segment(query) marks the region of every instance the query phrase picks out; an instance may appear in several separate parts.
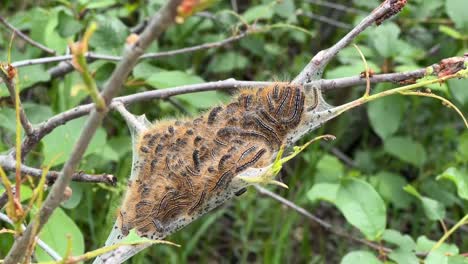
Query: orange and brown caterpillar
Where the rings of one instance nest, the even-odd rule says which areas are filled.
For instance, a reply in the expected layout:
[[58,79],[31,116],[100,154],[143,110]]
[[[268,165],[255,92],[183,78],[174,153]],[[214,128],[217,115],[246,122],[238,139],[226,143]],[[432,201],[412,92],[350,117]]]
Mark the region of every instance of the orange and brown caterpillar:
[[271,164],[278,150],[295,136],[291,131],[295,131],[301,123],[308,122],[304,112],[317,108],[319,101],[315,89],[306,98],[304,86],[285,83],[277,83],[271,86],[257,90],[242,90],[232,102],[223,106],[216,106],[204,114],[193,119],[165,121],[156,123],[140,134],[136,144],[136,151],[138,155],[138,172],[136,178],[131,181],[118,217],[118,225],[123,235],[127,235],[130,229],[135,229],[138,235],[154,239],[158,239],[178,229],[237,194],[242,193],[243,188],[231,186],[234,177],[250,168],[261,168]]

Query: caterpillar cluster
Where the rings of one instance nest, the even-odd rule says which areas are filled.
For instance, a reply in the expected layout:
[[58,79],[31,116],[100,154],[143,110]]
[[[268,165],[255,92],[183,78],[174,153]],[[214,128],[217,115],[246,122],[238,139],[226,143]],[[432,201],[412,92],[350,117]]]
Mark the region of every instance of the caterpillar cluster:
[[[124,236],[134,227],[138,235],[155,239],[159,238],[156,234],[166,233],[167,226],[177,220],[188,222],[217,206],[227,199],[223,193],[236,175],[250,168],[260,168],[270,164],[274,155],[285,142],[288,132],[297,127],[301,121],[305,107],[305,95],[302,86],[283,83],[278,83],[269,87],[257,90],[242,90],[234,101],[224,106],[218,106],[198,117],[188,120],[177,120],[157,122],[141,134],[136,147],[140,158],[139,172],[135,180],[129,183],[129,187],[119,214],[118,224]],[[306,107],[313,108],[313,104]]]

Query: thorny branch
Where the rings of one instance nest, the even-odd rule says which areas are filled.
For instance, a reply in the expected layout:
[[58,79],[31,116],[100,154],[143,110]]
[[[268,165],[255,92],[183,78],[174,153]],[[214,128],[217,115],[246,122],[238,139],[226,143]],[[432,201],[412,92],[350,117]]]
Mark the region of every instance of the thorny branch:
[[[93,111],[90,116],[76,144],[70,157],[65,164],[57,180],[38,213],[38,221],[35,220],[31,221],[21,237],[18,237],[12,247],[4,261],[5,264],[15,264],[22,261],[23,254],[34,239],[36,235],[47,221],[54,210],[60,204],[63,199],[65,190],[71,181],[71,177],[83,155],[90,141],[98,127],[107,113],[107,111]],[[170,0],[153,16],[148,26],[141,35],[137,42],[133,44],[111,75],[101,94],[108,106],[111,101],[120,90],[124,82],[131,71],[144,51],[151,43],[156,38],[169,27],[173,22],[176,14],[176,10],[182,0]]]

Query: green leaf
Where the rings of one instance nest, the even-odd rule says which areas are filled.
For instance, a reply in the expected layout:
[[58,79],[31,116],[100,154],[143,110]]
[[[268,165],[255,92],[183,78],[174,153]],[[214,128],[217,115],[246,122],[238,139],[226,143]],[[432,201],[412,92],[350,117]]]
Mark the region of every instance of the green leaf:
[[111,6],[120,3],[116,0],[103,0],[97,1],[88,0],[84,1],[80,1],[81,3],[85,5],[87,9],[96,9],[109,7]]
[[189,103],[197,109],[207,109],[213,106],[213,104],[217,104],[222,102],[226,102],[230,100],[231,98],[226,94],[221,92],[215,91],[206,91],[208,92],[203,92],[187,94],[179,95],[174,98],[176,98],[181,99]]
[[[79,137],[87,119],[85,116],[71,121],[62,126],[59,126],[48,135],[44,137],[43,142],[44,161],[43,164],[49,164],[53,160],[52,166],[58,165],[64,163],[70,155]],[[106,132],[100,127],[96,132],[88,147],[84,156],[100,151],[106,145]]]
[[[72,255],[76,256],[84,254],[84,239],[80,230],[70,217],[61,209],[57,208],[53,213],[49,220],[45,225],[40,233],[39,238],[42,240],[63,257],[66,253],[67,249],[67,237],[69,234],[72,242]],[[36,246],[36,256],[38,261],[52,261],[51,257],[38,246]]]
[[378,240],[386,228],[386,208],[382,199],[371,185],[364,181],[352,178],[348,178],[342,180],[337,193],[336,205],[343,214],[348,222],[359,229],[369,240]]
[[449,16],[455,23],[457,27],[457,28],[461,28],[468,29],[468,17],[466,14],[466,9],[467,5],[466,0],[446,0],[446,6],[445,4],[446,11]]
[[396,263],[413,264],[418,264],[420,263],[418,258],[414,252],[404,250],[403,248],[399,248],[395,250],[394,250],[388,255],[390,259],[395,261]]
[[397,47],[399,46],[399,42],[400,28],[396,24],[392,23],[386,23],[372,30],[369,37],[374,47],[381,56],[385,58],[394,57],[398,55],[400,51]]
[[275,5],[274,8],[275,13],[283,18],[288,19],[294,21],[296,17],[295,11],[296,11],[295,5],[293,0],[282,0]]
[[56,31],[59,21],[58,17],[59,11],[59,9],[54,9],[53,11],[48,14],[48,19],[47,23],[45,27],[40,29],[42,34],[43,34],[43,38],[46,46],[57,51],[59,53],[61,53],[65,51],[67,47],[67,40],[59,35],[57,31]]
[[468,88],[467,90],[468,84],[468,79],[452,79],[447,81],[450,93],[455,99],[455,100],[464,105],[468,105]]
[[382,239],[392,244],[394,244],[403,249],[407,251],[412,251],[416,248],[416,244],[412,238],[408,235],[402,235],[399,231],[391,229],[387,229],[383,234]]
[[464,171],[458,169],[453,167],[449,167],[445,172],[438,176],[437,175],[437,180],[445,179],[446,180],[452,181],[456,186],[459,197],[464,198],[462,199],[468,200],[468,174],[466,170]]
[[72,188],[72,194],[70,198],[61,204],[61,206],[67,209],[72,209],[79,205],[83,195],[83,186],[79,183],[75,182],[71,182],[70,185],[71,190]]
[[382,198],[387,201],[392,203],[396,208],[407,208],[410,204],[412,199],[410,195],[403,190],[403,187],[407,185],[407,180],[400,175],[388,172],[380,172],[372,178],[372,182],[375,186]]
[[404,111],[405,99],[401,96],[391,96],[387,97],[374,101],[370,102],[368,106],[367,111],[370,122],[373,129],[381,139],[385,139],[394,134],[398,129],[402,120]]
[[[18,85],[21,91],[32,86],[33,85],[39,82],[45,82],[50,80],[50,74],[45,70],[43,65],[31,65],[33,66],[28,66],[20,68],[19,73],[19,78]],[[3,83],[0,86],[0,97],[10,96],[6,88]]]
[[147,62],[142,62],[138,64],[137,64],[135,68],[133,70],[133,76],[138,79],[142,79],[145,80],[149,78],[154,74],[159,72],[163,70],[162,69],[151,64]]
[[248,9],[242,16],[246,21],[248,23],[255,22],[253,21],[264,19],[270,19],[272,18],[274,13],[274,9],[269,5],[259,5]]
[[419,143],[415,141],[408,137],[392,137],[385,140],[384,144],[384,148],[386,152],[396,157],[405,162],[407,162],[417,167],[421,167],[425,163],[426,159],[426,153],[424,147]]
[[195,84],[200,83],[204,83],[203,79],[196,75],[189,74],[185,72],[179,71],[160,71],[162,72],[155,73],[145,81],[150,85],[155,88],[166,88],[184,85]]
[[317,183],[319,184],[315,184],[307,193],[307,196],[310,201],[314,202],[318,200],[323,200],[327,201],[331,203],[335,203],[337,194],[339,188],[339,184],[325,183]]
[[250,61],[243,55],[237,52],[230,51],[226,53],[215,56],[213,60],[209,63],[208,67],[208,71],[215,73],[228,73],[235,70],[241,70],[247,67]]
[[0,128],[3,128],[8,130],[9,132],[14,133],[16,132],[16,122],[15,109],[9,108],[1,108],[0,111]]
[[[416,244],[416,251],[419,252],[429,252],[437,242],[429,239],[425,236],[424,235],[419,237],[418,238]],[[446,253],[446,254],[455,255],[459,254],[459,250],[457,246],[453,244],[450,244],[444,243],[436,250],[438,251]]]
[[319,160],[316,167],[317,171],[315,175],[315,182],[338,182],[344,175],[344,167],[338,159],[334,156],[326,154]]
[[24,102],[23,105],[25,111],[27,116],[31,123],[35,124],[38,123],[42,122],[53,116],[53,112],[50,106],[46,105],[41,105],[33,103],[29,103]]
[[349,253],[342,259],[340,263],[343,264],[364,264],[362,263],[371,264],[382,264],[382,263],[373,253],[366,251],[354,251]]
[[448,256],[447,256],[442,252],[439,250],[435,250],[437,251],[431,251],[427,256],[424,261],[424,264],[448,264],[449,262]]
[[66,38],[70,37],[81,31],[83,27],[83,25],[76,20],[73,16],[62,10],[62,11],[59,12],[58,17],[57,31],[61,37]]
[[105,16],[101,15],[97,17],[98,28],[91,38],[89,43],[91,47],[96,48],[97,52],[108,54],[117,55],[121,55],[123,49],[125,44],[126,39],[129,33],[128,29],[119,19],[114,16]]
[[424,212],[429,219],[435,221],[442,220],[445,216],[445,207],[439,202],[430,198],[421,195],[413,186],[409,185],[408,185],[404,187],[404,190],[416,197],[420,200],[423,208]]
[[468,160],[468,132],[465,132],[460,136],[458,146],[458,151],[462,157],[461,156],[462,160]]

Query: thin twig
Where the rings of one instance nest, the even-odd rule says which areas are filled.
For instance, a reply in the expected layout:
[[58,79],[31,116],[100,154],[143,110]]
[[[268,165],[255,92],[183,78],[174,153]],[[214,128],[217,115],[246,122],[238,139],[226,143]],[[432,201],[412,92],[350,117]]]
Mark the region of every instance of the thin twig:
[[1,16],[0,17],[0,23],[4,25],[22,39],[33,46],[38,48],[47,53],[54,55],[58,53],[56,51],[45,46],[33,40],[9,23]]
[[[46,253],[56,261],[58,261],[62,260],[61,256],[54,250],[48,245],[43,241],[41,239],[37,238],[37,242],[38,246],[42,248]],[[0,220],[5,222],[13,226],[14,226],[14,222],[6,215],[0,212]],[[22,224],[22,229],[24,229],[27,227],[23,225]]]
[[341,11],[351,13],[366,15],[368,13],[367,12],[351,7],[350,7],[336,3],[331,2],[327,1],[317,0],[307,0],[309,3],[330,8]]
[[[85,152],[94,134],[100,125],[107,113],[106,111],[97,112],[93,111],[87,121],[70,157],[66,162],[58,178],[53,187],[39,211],[37,220],[31,221],[21,237],[17,238],[11,249],[5,259],[4,264],[15,264],[22,261],[25,251],[29,246],[37,233],[41,230],[43,226],[48,220],[54,210],[63,201],[64,195],[64,191],[71,181],[72,175]],[[182,0],[170,0],[154,15],[151,21],[138,40],[127,52],[123,60],[119,63],[106,84],[101,94],[108,106],[112,100],[121,89],[124,82],[144,51],[151,43],[156,38],[170,25],[173,23],[177,8]]]
[[350,29],[353,27],[349,24],[347,24],[330,18],[325,16],[319,15],[317,15],[311,12],[306,12],[302,14],[302,15],[314,20],[320,21],[320,22],[328,24],[339,28],[346,29]]
[[[16,88],[15,79],[13,78],[9,78],[1,69],[0,72],[0,78],[2,79],[6,86],[9,92],[11,99],[13,102],[13,104],[16,104],[16,95],[15,97],[17,86]],[[20,120],[22,126],[25,131],[26,135],[31,135],[35,132],[32,125],[28,119],[25,112],[21,102],[19,102]],[[5,67],[11,67],[9,65]]]
[[311,80],[317,80],[321,78],[323,73],[324,69],[328,64],[341,50],[347,46],[362,32],[385,15],[392,11],[391,9],[392,5],[391,0],[388,0],[377,8],[369,15],[365,18],[354,28],[346,35],[335,44],[331,47],[329,49],[323,50],[316,54],[306,66],[293,81],[293,83],[303,83],[307,82]]
[[261,194],[270,197],[279,202],[292,209],[296,211],[310,220],[318,224],[328,231],[338,236],[346,238],[351,240],[365,245],[380,252],[381,251],[388,253],[392,251],[391,249],[378,245],[366,240],[355,237],[338,228],[335,227],[331,224],[315,216],[309,212],[305,209],[297,205],[293,202],[286,199],[264,188],[257,185],[255,185],[256,190]]
[[[220,41],[208,43],[180,49],[170,51],[166,51],[154,53],[148,53],[141,56],[140,59],[153,59],[182,54],[189,53],[205,49],[216,48],[220,47],[239,40],[243,38],[254,31],[247,31]],[[52,78],[60,77],[74,70],[73,66],[67,61],[71,60],[71,55],[64,55],[62,56],[44,58],[29,60],[19,61],[11,64],[17,67],[27,66],[37,64],[42,64],[50,62],[62,62],[56,66],[48,70],[48,72]],[[119,56],[104,55],[104,54],[89,53],[85,56],[91,61],[99,59],[113,61],[119,61],[123,58]]]
[[[140,60],[147,59],[154,59],[182,54],[189,53],[205,49],[216,48],[223,46],[241,39],[248,35],[248,32],[244,32],[240,34],[233,36],[220,41],[208,43],[180,49],[153,53],[147,53],[139,57]],[[12,66],[18,68],[27,66],[57,62],[71,61],[74,55],[61,55],[59,56],[49,57],[34,59],[25,60],[19,61],[12,63]],[[86,59],[90,62],[97,60],[102,60],[118,62],[124,58],[120,56],[115,56],[90,52],[89,52],[84,55]],[[53,68],[48,71],[53,76],[51,77],[56,77],[54,73],[58,70]],[[63,64],[71,67],[70,71],[73,70],[73,66],[69,64]],[[63,72],[64,68],[59,71]],[[66,67],[58,65],[61,67]]]
[[[72,181],[92,183],[103,183],[109,185],[116,185],[117,179],[114,175],[108,174],[98,174],[96,175],[92,174],[88,174],[81,172],[75,172],[72,176]],[[0,165],[4,170],[9,171],[14,171],[16,167],[16,160],[9,155],[0,155]],[[34,177],[39,178],[41,177],[43,170],[31,167],[21,164],[21,173],[27,175]],[[55,171],[49,171],[46,177],[48,185],[52,185],[55,181],[60,173]]]

